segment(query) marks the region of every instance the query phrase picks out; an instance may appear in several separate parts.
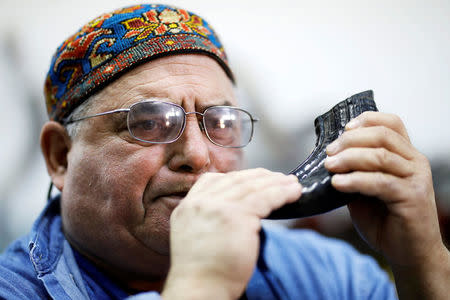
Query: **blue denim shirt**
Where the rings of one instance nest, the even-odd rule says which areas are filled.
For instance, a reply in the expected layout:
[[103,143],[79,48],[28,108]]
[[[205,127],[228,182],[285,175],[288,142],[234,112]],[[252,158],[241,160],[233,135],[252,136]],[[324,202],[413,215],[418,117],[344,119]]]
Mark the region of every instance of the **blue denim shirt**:
[[[265,228],[261,234],[261,251],[254,273],[246,289],[247,299],[396,299],[395,289],[386,275],[371,258],[360,254],[343,242],[323,237],[311,231],[303,230],[289,230],[281,228]],[[14,242],[0,257],[0,299],[89,299],[85,281],[81,270],[77,264],[72,248],[65,238],[61,228],[59,196],[49,203],[33,226],[30,234]],[[128,297],[130,299],[160,299],[158,292],[147,292]]]

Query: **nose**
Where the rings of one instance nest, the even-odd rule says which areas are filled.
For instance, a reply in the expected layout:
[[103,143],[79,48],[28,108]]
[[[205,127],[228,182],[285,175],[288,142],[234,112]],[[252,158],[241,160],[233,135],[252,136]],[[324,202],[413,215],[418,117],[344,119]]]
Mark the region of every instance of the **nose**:
[[172,150],[170,159],[168,163],[169,168],[174,171],[180,171],[194,173],[200,173],[206,170],[210,164],[209,147],[209,142],[206,137],[202,132],[198,118],[195,114],[187,114],[186,119],[186,125],[183,133],[176,142],[169,144],[169,146]]

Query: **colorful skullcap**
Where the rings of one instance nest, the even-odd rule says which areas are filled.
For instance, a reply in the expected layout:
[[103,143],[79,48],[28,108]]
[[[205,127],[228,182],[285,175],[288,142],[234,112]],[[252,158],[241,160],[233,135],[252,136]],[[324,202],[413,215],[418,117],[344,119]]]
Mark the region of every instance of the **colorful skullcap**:
[[185,10],[165,5],[138,5],[117,10],[113,12],[104,14],[90,22],[64,42],[57,50],[51,62],[44,89],[48,114],[50,119],[61,122],[79,105],[90,96],[127,70],[151,59],[171,54],[186,53],[202,53],[215,58],[233,82],[233,78],[223,47],[214,31],[207,22],[200,17]]

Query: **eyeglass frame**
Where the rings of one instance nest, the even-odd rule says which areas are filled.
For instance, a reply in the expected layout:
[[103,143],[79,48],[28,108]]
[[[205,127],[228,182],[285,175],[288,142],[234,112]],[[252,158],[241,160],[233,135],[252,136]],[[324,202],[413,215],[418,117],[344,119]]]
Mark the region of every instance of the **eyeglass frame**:
[[[215,145],[225,148],[242,148],[248,145],[252,141],[254,130],[254,123],[259,121],[259,119],[252,116],[252,114],[244,109],[232,106],[221,105],[211,106],[205,109],[202,113],[194,111],[195,112],[186,112],[182,106],[175,103],[157,100],[145,100],[134,103],[127,108],[117,109],[86,116],[75,119],[67,118],[62,123],[64,126],[87,119],[105,115],[123,112],[127,112],[127,128],[130,135],[135,139],[142,142],[152,144],[167,144],[175,142],[179,139],[184,132],[186,126],[187,120],[187,116],[192,114],[196,115],[200,115],[202,117],[202,121],[199,123],[201,131],[203,131],[207,137],[209,141]],[[141,139],[135,136],[131,131],[129,125],[129,113],[132,107],[139,104],[146,103],[162,103],[171,105],[180,108],[184,115],[184,120],[183,125],[178,135],[173,140],[164,142],[153,142]],[[208,110],[215,108],[229,108],[241,111],[249,115],[251,123],[251,133],[249,138],[246,144],[239,146],[227,146],[219,144],[213,141],[209,135],[205,127],[206,127],[204,116]]]

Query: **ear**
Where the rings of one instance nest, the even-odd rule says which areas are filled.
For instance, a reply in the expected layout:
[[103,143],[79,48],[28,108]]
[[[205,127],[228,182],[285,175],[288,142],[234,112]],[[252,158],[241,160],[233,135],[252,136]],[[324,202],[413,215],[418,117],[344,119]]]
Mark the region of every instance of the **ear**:
[[71,147],[71,139],[64,127],[59,123],[52,121],[48,121],[42,128],[40,139],[41,149],[45,160],[48,173],[50,176],[54,185],[61,191],[62,191],[64,184],[64,179],[67,168],[67,156]]

